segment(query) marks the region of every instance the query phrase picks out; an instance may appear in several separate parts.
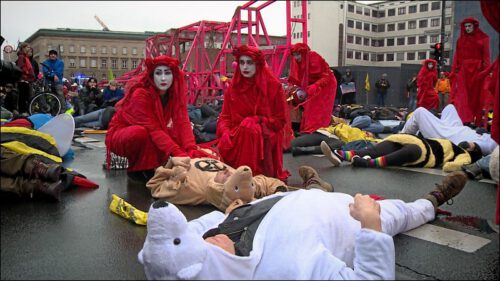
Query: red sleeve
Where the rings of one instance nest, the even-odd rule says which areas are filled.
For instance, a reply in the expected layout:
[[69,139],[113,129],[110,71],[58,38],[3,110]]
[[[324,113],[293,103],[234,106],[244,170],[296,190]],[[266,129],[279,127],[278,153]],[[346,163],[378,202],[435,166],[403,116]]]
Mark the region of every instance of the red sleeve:
[[317,53],[311,52],[310,57],[309,80],[315,81],[310,85],[315,85],[316,88],[312,94],[313,96],[317,94],[324,88],[329,86],[332,78],[331,71],[327,62]]
[[217,123],[216,134],[217,138],[221,138],[224,134],[230,130],[231,120],[231,114],[229,105],[231,98],[231,90],[229,87],[224,94],[224,100],[221,112],[219,115]]

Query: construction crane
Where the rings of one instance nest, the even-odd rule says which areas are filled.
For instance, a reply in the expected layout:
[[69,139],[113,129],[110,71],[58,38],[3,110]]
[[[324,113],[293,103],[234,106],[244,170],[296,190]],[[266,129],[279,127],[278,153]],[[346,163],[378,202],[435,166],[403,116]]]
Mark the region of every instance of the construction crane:
[[110,30],[100,18],[96,15],[94,17],[99,23],[103,28],[103,31],[110,31]]

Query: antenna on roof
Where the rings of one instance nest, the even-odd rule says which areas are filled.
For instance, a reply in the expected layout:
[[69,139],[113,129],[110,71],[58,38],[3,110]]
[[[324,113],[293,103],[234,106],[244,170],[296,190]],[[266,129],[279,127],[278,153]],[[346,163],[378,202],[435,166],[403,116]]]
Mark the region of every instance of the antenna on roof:
[[103,28],[102,30],[105,31],[110,31],[110,30],[100,18],[96,15],[94,17]]

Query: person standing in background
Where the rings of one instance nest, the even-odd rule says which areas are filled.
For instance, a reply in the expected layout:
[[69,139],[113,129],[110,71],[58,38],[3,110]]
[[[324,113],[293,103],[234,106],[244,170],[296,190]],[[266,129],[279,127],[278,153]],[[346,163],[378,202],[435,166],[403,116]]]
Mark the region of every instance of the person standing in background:
[[56,50],[49,50],[49,58],[45,60],[42,64],[43,73],[45,78],[47,82],[54,85],[55,87],[56,94],[61,104],[61,109],[60,113],[65,112],[66,108],[66,102],[64,97],[63,88],[64,63],[59,57],[58,59],[58,54]]
[[381,79],[377,80],[375,84],[375,86],[377,90],[377,104],[380,108],[385,106],[385,100],[387,92],[390,87],[390,83],[387,79],[387,74],[383,72]]
[[408,105],[408,112],[413,112],[416,108],[417,85],[417,74],[413,73],[412,77],[408,80],[406,87],[407,92],[407,96],[409,100]]
[[439,111],[442,111],[444,107],[448,104],[448,99],[449,93],[451,88],[449,79],[446,76],[444,72],[440,72],[440,76],[436,84],[436,91],[438,92],[439,96],[440,103],[439,106]]
[[32,90],[31,84],[35,81],[35,76],[32,65],[30,61],[29,55],[31,48],[28,43],[24,42],[19,46],[19,50],[17,54],[17,58],[16,65],[22,69],[22,75],[21,79],[18,83],[18,98],[17,109],[20,114],[28,114],[28,108]]

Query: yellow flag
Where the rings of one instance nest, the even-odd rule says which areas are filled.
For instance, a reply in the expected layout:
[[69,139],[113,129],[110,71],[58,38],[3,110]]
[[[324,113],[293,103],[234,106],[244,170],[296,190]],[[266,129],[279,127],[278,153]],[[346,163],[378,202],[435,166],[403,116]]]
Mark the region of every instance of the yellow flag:
[[365,90],[367,94],[370,90],[370,87],[369,76],[367,72],[365,80]]
[[112,71],[110,67],[108,70],[108,82],[112,80],[114,80],[114,76]]

